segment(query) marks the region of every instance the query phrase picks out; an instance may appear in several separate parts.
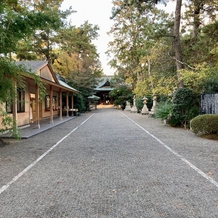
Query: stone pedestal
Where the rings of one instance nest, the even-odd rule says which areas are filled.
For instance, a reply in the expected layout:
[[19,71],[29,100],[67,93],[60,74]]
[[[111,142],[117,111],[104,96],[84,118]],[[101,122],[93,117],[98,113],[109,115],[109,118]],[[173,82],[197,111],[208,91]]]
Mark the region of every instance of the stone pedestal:
[[126,104],[125,111],[130,111],[131,109],[130,103],[127,101],[126,100]]
[[132,114],[133,113],[137,113],[136,101],[136,97],[134,95],[133,102],[133,107],[131,109]]
[[132,108],[131,109],[132,114],[133,113],[137,113],[137,108],[134,104]]
[[147,98],[145,97],[144,96],[143,101],[144,105],[141,112],[142,115],[146,115],[149,114],[149,111],[146,104],[147,104]]
[[151,109],[151,112],[154,114],[157,107],[157,95],[154,95],[153,98],[153,105]]

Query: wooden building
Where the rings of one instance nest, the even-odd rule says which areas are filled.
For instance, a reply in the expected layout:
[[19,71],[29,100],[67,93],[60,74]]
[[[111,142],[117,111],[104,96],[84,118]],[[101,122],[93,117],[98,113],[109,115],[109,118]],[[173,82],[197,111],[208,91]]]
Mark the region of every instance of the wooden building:
[[[14,104],[9,104],[5,103],[4,107],[13,119],[17,121],[17,126],[19,127],[28,126],[31,122],[35,123],[37,128],[40,128],[40,120],[47,118],[51,124],[53,121],[53,117],[58,116],[61,120],[63,115],[69,116],[70,113],[75,110],[74,107],[74,94],[78,93],[78,91],[67,84],[59,75],[55,74],[50,64],[46,61],[25,61],[23,62],[17,62],[18,65],[22,64],[28,69],[30,74],[34,73],[39,76],[44,85],[46,90],[46,94],[44,99],[40,100],[39,95],[39,88],[34,79],[30,76],[25,76],[25,88],[21,88],[17,87],[17,100]],[[0,129],[1,127],[2,119],[0,116]],[[63,102],[63,93],[65,97]]]
[[94,87],[95,95],[99,97],[100,97],[99,102],[101,104],[113,104],[113,103],[109,95],[109,92],[113,90],[115,88],[111,87],[110,80],[111,82],[111,79],[115,76],[104,76],[100,78],[99,81],[99,82],[95,89]]

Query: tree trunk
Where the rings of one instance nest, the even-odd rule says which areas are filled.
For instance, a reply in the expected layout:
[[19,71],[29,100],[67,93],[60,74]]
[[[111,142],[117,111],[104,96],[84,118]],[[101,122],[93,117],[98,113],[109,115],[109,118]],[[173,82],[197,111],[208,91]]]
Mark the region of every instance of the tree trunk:
[[177,0],[176,5],[175,15],[174,26],[174,46],[176,62],[177,70],[178,83],[178,87],[180,88],[184,86],[183,82],[181,78],[180,70],[184,68],[182,57],[182,52],[180,38],[180,30],[181,12],[182,0]]
[[204,4],[204,1],[194,1],[194,15],[192,16],[194,16],[193,20],[194,18],[193,31],[193,37],[195,40],[195,41],[197,40],[198,32],[199,27],[201,23],[200,20],[200,13],[203,8]]

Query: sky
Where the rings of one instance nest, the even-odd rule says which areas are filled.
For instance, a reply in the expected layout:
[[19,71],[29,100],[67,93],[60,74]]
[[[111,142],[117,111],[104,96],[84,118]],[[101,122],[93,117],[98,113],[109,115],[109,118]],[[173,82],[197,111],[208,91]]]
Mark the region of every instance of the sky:
[[[114,69],[111,69],[109,65],[107,63],[110,61],[105,53],[107,50],[107,46],[110,40],[111,42],[113,37],[109,37],[106,33],[110,31],[110,29],[113,25],[113,20],[110,19],[112,7],[113,7],[112,0],[64,0],[62,4],[62,9],[68,9],[71,5],[73,10],[77,11],[78,12],[72,14],[69,18],[71,20],[71,24],[74,25],[78,26],[82,25],[85,21],[87,21],[91,24],[96,25],[98,25],[100,29],[99,31],[99,35],[98,39],[93,42],[96,46],[98,52],[100,56],[100,59],[104,74],[109,75],[113,75],[114,73]],[[164,9],[169,12],[174,11],[175,5],[175,0],[174,2],[168,3],[166,7],[162,6],[161,8]]]
[[98,52],[100,56],[100,59],[104,74],[109,75],[113,75],[113,68],[112,70],[108,64],[107,66],[107,64],[109,60],[106,54],[105,53],[107,50],[107,45],[111,39],[107,34],[112,26],[114,21],[110,20],[110,19],[112,7],[113,7],[112,0],[65,0],[62,4],[62,9],[66,9],[70,7],[71,5],[73,10],[77,11],[78,12],[72,14],[69,18],[71,20],[71,24],[74,25],[78,26],[82,25],[85,21],[87,21],[91,24],[96,25],[98,25],[100,29],[98,33],[99,33],[99,35],[98,39],[93,42],[96,46]]

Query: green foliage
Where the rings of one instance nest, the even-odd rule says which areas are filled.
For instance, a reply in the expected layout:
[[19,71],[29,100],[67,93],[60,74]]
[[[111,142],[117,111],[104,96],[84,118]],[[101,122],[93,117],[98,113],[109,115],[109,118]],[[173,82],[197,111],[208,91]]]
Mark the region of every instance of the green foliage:
[[182,126],[186,128],[188,126],[191,119],[199,114],[199,107],[200,109],[199,103],[196,99],[200,98],[199,97],[198,95],[197,97],[193,90],[186,88],[178,88],[174,94],[172,101],[173,105],[173,108],[171,116],[169,119],[169,123],[173,126]]
[[[10,52],[15,52],[19,55],[20,53],[22,57],[27,53],[34,50],[33,48],[35,44],[38,44],[38,51],[44,52],[39,48],[44,44],[42,40],[41,36],[45,36],[47,32],[44,30],[57,30],[63,24],[62,20],[64,12],[59,11],[55,8],[47,5],[41,6],[35,2],[34,6],[29,7],[28,3],[22,5],[21,2],[13,1],[5,1],[1,7],[0,13],[1,17],[0,34],[1,38],[0,43],[0,53],[8,54]],[[40,40],[41,44],[36,42]],[[36,37],[33,39],[34,34]],[[19,41],[22,40],[22,43]]]
[[136,106],[138,110],[142,110],[143,106],[144,106],[143,99],[141,96],[140,98],[136,98]]
[[[23,80],[24,75],[28,75],[28,77],[32,77],[35,81],[35,83],[39,86],[40,94],[41,99],[43,99],[45,94],[45,88],[37,75],[33,74],[29,74],[27,69],[22,65],[18,65],[13,61],[7,58],[0,57],[0,104],[2,104],[6,102],[10,102],[14,101],[12,100],[17,98],[17,87],[19,88],[23,88],[25,87],[24,78]],[[5,112],[5,108],[1,108],[0,112],[0,116],[2,116],[2,129],[0,129],[0,131],[12,130],[14,135],[14,136],[19,137],[19,133],[17,127],[16,120],[13,120],[12,117]]]
[[15,84],[16,82],[16,86],[20,88],[24,88],[25,84],[23,80],[23,76],[28,73],[26,69],[22,66],[20,65],[18,66],[14,61],[10,61],[10,59],[6,58],[0,57],[0,102],[2,102],[11,101],[15,96],[16,98],[16,91]]
[[206,62],[196,65],[194,69],[185,69],[180,72],[181,73],[181,77],[183,80],[185,87],[192,89],[197,93],[212,93],[217,92],[218,88],[217,83],[218,85],[218,67],[216,66],[210,66]]
[[152,93],[150,85],[149,80],[145,80],[137,82],[136,86],[134,90],[134,94],[137,96],[143,97],[144,95],[148,95]]
[[205,115],[200,115],[192,119],[190,123],[190,128],[194,133],[198,135],[211,134],[218,134],[218,115],[216,114],[203,114]]
[[114,101],[114,105],[117,106],[122,104],[122,103],[119,99],[115,99]]
[[58,42],[60,48],[55,52],[56,58],[52,64],[53,69],[66,78],[68,84],[80,91],[86,98],[92,94],[93,89],[97,83],[97,78],[101,77],[103,73],[100,65],[99,58],[96,48],[92,43],[92,40],[97,39],[98,35],[98,26],[89,24],[90,23],[86,22],[79,27],[71,26],[67,26],[59,31]]
[[123,85],[125,85],[125,80],[122,74],[117,74],[119,75],[115,74],[114,76],[110,81],[111,88],[112,87],[117,88]]
[[75,99],[74,108],[78,109],[79,112],[84,112],[88,110],[88,104],[87,100],[84,96],[80,94],[76,94],[75,97]]
[[147,108],[150,110],[152,108],[153,104],[153,96],[151,95],[146,95],[147,101]]
[[205,81],[203,85],[204,87],[204,93],[207,94],[218,93],[218,76],[216,79],[210,78]]
[[5,111],[1,110],[2,122],[2,126],[5,128],[0,129],[0,132],[2,132],[12,129],[13,124],[13,120],[11,116],[8,115]]
[[[115,6],[123,9],[117,13],[116,12],[116,16],[113,16],[115,24],[111,29],[110,34],[113,35],[114,40],[110,42],[109,47],[108,54],[113,53],[113,58],[110,63],[112,67],[116,69],[117,72],[121,72],[124,76],[125,82],[132,85],[134,90],[137,84],[137,83],[148,79],[148,71],[146,66],[146,62],[143,58],[151,55],[151,50],[155,43],[162,39],[165,35],[169,35],[169,32],[171,28],[171,21],[163,10],[159,10],[155,7],[150,7],[150,3],[153,1],[147,1],[141,5],[142,1],[128,1],[128,5],[125,1],[117,0],[112,2]],[[149,92],[151,93],[151,81],[148,86],[143,88],[143,94],[140,90],[143,86],[143,84],[137,88],[137,96],[141,97]],[[169,47],[163,56],[166,57],[166,53],[170,52],[169,51]],[[137,5],[140,2],[140,10],[136,10],[136,8],[139,9]],[[162,65],[160,63],[159,68],[160,69]],[[159,48],[163,47],[159,44]],[[172,45],[171,41],[169,45]],[[152,64],[152,70],[153,68],[153,62]],[[159,63],[158,61],[154,63]]]
[[17,125],[16,120],[13,119],[11,115],[7,114],[4,109],[0,108],[0,115],[2,118],[2,124],[1,122],[2,128],[0,129],[0,133],[1,132],[9,131],[13,136],[14,137],[18,139],[20,138],[20,132],[18,128],[17,129]]
[[188,107],[193,104],[193,99],[195,99],[195,97],[196,97],[194,92],[193,91],[193,90],[186,88],[180,88],[175,91],[175,92],[172,100],[173,104],[183,107]]
[[[140,97],[154,93],[159,94],[170,95],[178,87],[186,87],[192,89],[198,94],[202,93],[217,92],[217,84],[218,78],[217,74],[218,58],[218,40],[217,36],[218,30],[218,22],[216,18],[218,7],[216,0],[201,0],[185,1],[184,24],[179,28],[180,23],[179,19],[179,7],[175,7],[175,17],[166,14],[158,10],[154,7],[153,0],[144,1],[132,0],[113,0],[114,7],[112,11],[112,17],[114,21],[114,25],[109,33],[114,35],[114,41],[110,42],[108,54],[113,53],[115,57],[110,62],[112,67],[119,73],[123,74],[125,80],[132,84],[134,94]],[[210,20],[210,22],[204,22],[204,18]],[[181,1],[176,1],[178,6]],[[181,38],[181,49],[179,44]],[[172,28],[174,24],[176,28]]]
[[[28,32],[21,37],[16,46],[16,52],[17,58],[21,60],[45,59],[50,63],[54,63],[53,62],[56,57],[53,50],[57,47],[59,41],[58,37],[60,36],[59,31],[64,25],[66,19],[69,14],[73,13],[71,8],[65,11],[60,10],[61,4],[60,0],[47,0],[45,1],[37,1],[28,3],[32,6],[25,5],[19,13],[23,20],[21,20],[21,26],[26,28]],[[21,27],[21,33],[23,32]]]
[[168,119],[171,117],[173,109],[173,106],[172,102],[168,101],[164,101],[166,102],[159,103],[157,109],[155,111],[155,118],[159,118],[163,120],[166,120],[168,123]]
[[110,98],[112,98],[114,100],[114,104],[117,105],[121,105],[123,101],[124,102],[127,101],[131,102],[132,101],[133,93],[132,95],[132,90],[126,86],[124,85],[123,85],[118,88],[113,89],[109,94]]

